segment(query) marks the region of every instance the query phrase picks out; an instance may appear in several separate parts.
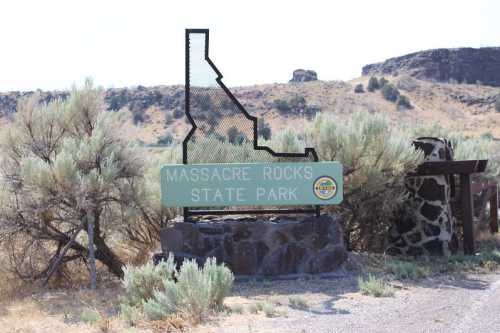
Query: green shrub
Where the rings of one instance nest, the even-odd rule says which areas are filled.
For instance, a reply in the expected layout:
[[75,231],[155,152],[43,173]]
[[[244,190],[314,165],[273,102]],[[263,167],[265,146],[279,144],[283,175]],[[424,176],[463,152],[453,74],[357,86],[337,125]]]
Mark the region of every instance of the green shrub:
[[256,314],[262,309],[257,305],[260,303],[252,303],[248,305],[248,312],[251,314]]
[[[296,95],[288,100],[276,99],[273,103],[274,108],[275,108],[283,114],[294,113],[294,114],[305,113],[307,108],[307,103],[305,97],[300,95]],[[313,110],[309,110],[309,112],[311,111]]]
[[500,97],[497,97],[497,99],[495,103],[495,110],[498,112],[500,112]]
[[135,325],[135,323],[143,318],[143,315],[141,309],[142,305],[140,306],[132,306],[121,302],[120,307],[120,315],[121,319],[125,321],[129,326],[131,326]]
[[455,160],[464,160],[485,159],[489,159],[485,172],[477,175],[478,178],[487,179],[494,179],[500,175],[500,161],[497,156],[497,145],[493,138],[488,135],[482,136],[479,138],[469,138],[465,137],[461,134],[448,130],[439,125],[437,122],[427,124],[420,124],[409,129],[408,130],[413,138],[422,137],[440,137],[448,139],[451,143],[453,147]]
[[466,138],[460,135],[454,137],[452,142],[454,147],[454,160],[461,160],[488,159],[488,163],[485,171],[477,176],[481,178],[494,179],[500,175],[500,162],[496,154],[498,148],[496,144],[492,139],[483,137],[481,138]]
[[413,107],[408,97],[404,95],[399,95],[399,97],[397,100],[397,106],[400,107],[408,109],[412,109]]
[[180,109],[177,109],[173,111],[173,116],[175,119],[179,119],[183,117],[184,115],[184,111]]
[[274,136],[274,138],[270,144],[275,151],[287,153],[296,153],[304,150],[305,145],[304,142],[300,140],[296,133],[292,129],[287,129],[280,132]]
[[265,139],[266,140],[270,140],[272,135],[272,133],[270,125],[261,118],[259,118],[258,121],[258,135]]
[[480,135],[481,140],[482,139],[485,140],[493,140],[494,138],[493,134],[490,132],[486,132]]
[[80,320],[87,324],[93,324],[97,322],[101,319],[101,317],[98,311],[94,310],[96,309],[85,308],[80,315]]
[[[219,140],[217,134],[212,137],[196,139],[196,143],[189,147],[193,151],[192,156],[196,157],[192,161],[192,163],[200,163],[208,161],[213,161],[214,155],[214,144],[218,144],[217,151],[218,162],[235,163],[273,162],[277,160],[269,154],[254,150],[253,143],[245,140],[241,145],[237,145],[227,142],[227,139]],[[274,137],[272,141],[260,143],[263,144],[272,143],[275,141]]]
[[397,89],[394,85],[390,84],[385,84],[381,91],[384,98],[389,101],[394,102],[396,102],[398,99],[400,95],[399,91]]
[[137,125],[140,123],[141,123],[145,122],[146,118],[146,116],[144,112],[144,110],[138,109],[140,110],[133,109],[130,111],[132,114],[132,119],[134,124]]
[[372,92],[378,89],[380,89],[380,86],[379,82],[377,78],[372,76],[372,78],[371,76],[368,83],[367,90],[370,92]]
[[244,309],[243,305],[239,304],[234,304],[229,307],[231,313],[242,314],[244,314]]
[[304,114],[308,120],[310,120],[314,119],[314,116],[321,111],[321,108],[317,105],[306,105],[305,109],[304,110]]
[[161,145],[170,145],[172,144],[174,139],[172,135],[173,134],[168,133],[158,139],[157,143]]
[[162,261],[157,265],[150,263],[148,263],[140,267],[127,266],[124,270],[124,276],[122,281],[122,285],[124,289],[124,296],[123,303],[132,306],[141,305],[144,301],[153,297],[155,291],[163,290],[164,281],[168,280],[172,280],[175,269],[174,257],[170,254],[167,261]]
[[387,263],[387,268],[389,272],[395,275],[396,279],[411,279],[415,280],[425,278],[430,275],[431,272],[430,267],[424,265],[420,262],[415,262],[395,260]]
[[233,126],[227,130],[227,135],[228,141],[230,144],[237,145],[242,145],[247,139],[244,133],[240,131],[237,127]]
[[294,309],[303,310],[307,310],[309,309],[309,305],[305,299],[301,297],[297,296],[294,296],[289,298],[289,306]]
[[237,127],[233,126],[227,130],[227,134],[228,140],[230,143],[234,144],[236,140],[236,138],[239,134],[240,132]]
[[367,279],[360,277],[358,279],[358,286],[363,295],[367,295],[377,297],[390,297],[394,295],[393,291],[390,287],[383,279],[379,279],[370,274]]
[[345,180],[344,187],[344,202],[335,209],[346,216],[344,227],[345,238],[348,248],[362,250],[383,251],[383,245],[394,210],[405,199],[404,179],[407,173],[423,161],[423,154],[415,150],[412,144],[411,132],[401,130],[391,124],[389,118],[383,115],[358,112],[344,120],[340,121],[334,116],[319,115],[313,123],[313,128],[307,133],[306,140],[309,145],[315,147],[320,159],[324,161],[338,161],[343,164]]
[[379,84],[380,88],[383,88],[389,81],[383,77],[379,79]]
[[208,279],[209,283],[208,287],[209,287],[210,292],[209,296],[210,302],[209,304],[210,308],[220,311],[223,307],[224,298],[230,294],[234,280],[234,276],[228,268],[222,265],[217,265],[216,260],[213,258],[208,260],[205,264],[203,268],[202,274]]
[[196,92],[197,93],[192,93],[193,106],[197,107],[198,108],[202,110],[200,111],[208,111],[212,109],[212,99],[210,95],[208,93]]
[[354,89],[354,92],[357,93],[364,93],[364,88],[363,84],[360,83],[356,85]]
[[174,122],[174,118],[172,114],[171,113],[167,113],[165,117],[165,123],[168,125],[172,124]]
[[298,111],[305,110],[306,106],[306,98],[300,95],[296,95],[290,100],[289,104],[291,109],[296,112]]
[[262,306],[262,311],[265,315],[266,317],[270,318],[274,317],[278,317],[280,313],[278,312],[273,304],[268,302],[264,302]]
[[291,111],[291,108],[289,104],[286,100],[276,99],[273,103],[275,108],[279,111],[283,113],[287,113]]
[[184,262],[179,272],[175,274],[177,282],[170,279],[163,280],[163,290],[156,290],[152,298],[145,300],[144,305],[144,312],[147,318],[154,320],[164,319],[167,315],[174,313],[182,313],[188,316],[195,322],[200,322],[203,316],[209,313],[209,311],[221,311],[224,298],[229,295],[234,279],[232,272],[223,265],[217,265],[214,258],[208,260],[201,270],[195,261],[188,261]]

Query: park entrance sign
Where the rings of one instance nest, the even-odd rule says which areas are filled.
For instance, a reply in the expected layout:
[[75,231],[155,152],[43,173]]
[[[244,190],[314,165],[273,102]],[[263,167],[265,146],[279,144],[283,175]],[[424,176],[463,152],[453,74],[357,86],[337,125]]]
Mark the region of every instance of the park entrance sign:
[[337,162],[301,162],[281,163],[249,163],[173,165],[165,165],[161,171],[161,181],[162,199],[164,207],[202,207],[245,206],[318,205],[329,205],[341,203],[343,196],[343,182],[342,165]]
[[[342,166],[335,162],[320,162],[314,147],[304,147],[304,151],[288,152],[278,152],[271,147],[258,143],[264,134],[260,132],[257,117],[250,114],[224,83],[222,74],[210,57],[209,52],[209,29],[187,29],[185,37],[185,110],[186,122],[190,128],[182,143],[182,165],[167,165],[161,171],[162,204],[166,207],[183,207],[184,221],[195,222],[191,217],[197,216],[254,214],[314,214],[319,217],[322,205],[339,204],[342,200]],[[256,163],[240,164],[243,162],[260,162]]]

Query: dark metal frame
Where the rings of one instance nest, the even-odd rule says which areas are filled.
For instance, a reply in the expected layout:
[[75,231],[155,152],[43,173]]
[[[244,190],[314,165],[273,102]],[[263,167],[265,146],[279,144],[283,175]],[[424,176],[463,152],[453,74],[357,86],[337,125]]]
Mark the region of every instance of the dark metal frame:
[[[311,155],[315,163],[319,161],[318,156],[314,148],[306,147],[304,153],[279,153],[274,151],[268,147],[258,145],[257,118],[249,114],[243,106],[225,85],[222,81],[223,76],[209,57],[208,51],[209,49],[209,29],[186,29],[185,34],[185,113],[192,127],[188,134],[183,141],[183,164],[188,164],[188,158],[187,154],[188,148],[188,143],[196,130],[198,128],[190,113],[190,66],[189,62],[190,58],[189,35],[195,33],[205,34],[205,59],[217,75],[216,81],[226,94],[238,108],[248,120],[253,121],[253,134],[254,138],[253,142],[254,150],[263,150],[275,157],[305,158]],[[189,221],[191,216],[210,215],[224,215],[247,214],[302,214],[313,213],[319,216],[321,212],[319,204],[310,209],[270,209],[248,210],[200,210],[202,209],[193,210],[188,207],[183,207],[184,217],[184,221]]]

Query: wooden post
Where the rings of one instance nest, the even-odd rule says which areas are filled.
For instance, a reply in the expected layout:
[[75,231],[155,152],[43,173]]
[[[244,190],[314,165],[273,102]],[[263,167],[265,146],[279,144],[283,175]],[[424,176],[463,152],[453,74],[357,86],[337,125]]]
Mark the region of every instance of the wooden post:
[[470,174],[460,174],[460,180],[461,198],[463,218],[463,225],[464,243],[463,245],[465,254],[474,254],[475,250],[474,237],[473,214],[473,206]]
[[90,282],[91,282],[90,286],[92,290],[96,290],[96,274],[97,276],[96,269],[95,255],[94,240],[94,215],[87,213],[86,218],[87,222],[88,244],[88,257],[90,277]]
[[490,229],[491,233],[498,233],[499,230],[498,225],[498,187],[496,183],[495,183],[493,188],[492,189],[492,194],[490,198]]

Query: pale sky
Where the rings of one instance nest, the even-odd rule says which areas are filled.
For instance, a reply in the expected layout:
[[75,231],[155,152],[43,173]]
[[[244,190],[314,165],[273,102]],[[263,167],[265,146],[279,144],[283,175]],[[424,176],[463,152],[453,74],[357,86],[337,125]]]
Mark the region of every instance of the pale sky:
[[270,0],[210,0],[193,1],[169,0],[158,1],[106,0],[0,0],[0,90],[68,89],[73,83],[82,84],[85,77],[92,76],[97,84],[108,87],[184,84],[184,28],[210,28],[210,56],[223,74],[226,85],[235,86],[289,81],[294,68],[316,69],[321,80],[347,80],[360,76],[362,65],[420,50],[443,47],[465,47],[500,46],[500,1],[496,0],[428,0],[396,1],[382,0],[334,1],[304,0],[300,1]]

